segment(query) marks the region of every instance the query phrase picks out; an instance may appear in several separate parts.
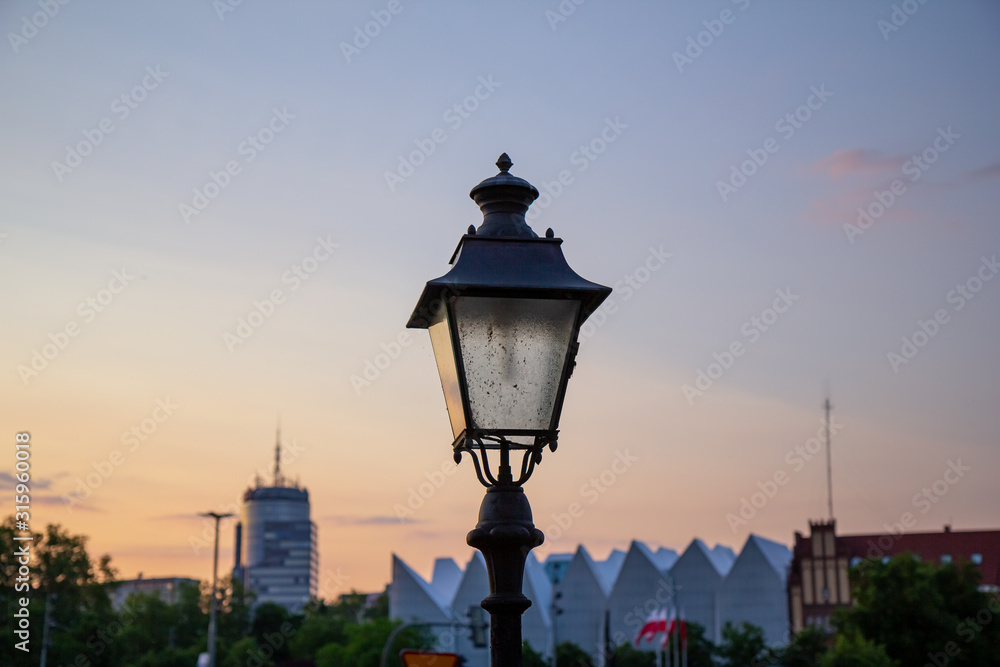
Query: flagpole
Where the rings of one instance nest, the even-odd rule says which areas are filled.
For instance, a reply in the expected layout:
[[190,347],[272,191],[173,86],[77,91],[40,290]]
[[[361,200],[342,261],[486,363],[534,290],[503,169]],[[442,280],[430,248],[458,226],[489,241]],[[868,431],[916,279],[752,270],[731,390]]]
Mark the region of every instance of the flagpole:
[[688,661],[688,646],[686,622],[684,618],[683,610],[681,613],[681,638],[682,644],[681,648],[682,662],[682,667],[687,667]]
[[[658,664],[665,665],[669,662],[669,653],[664,659],[663,644],[662,640],[657,643],[657,648]],[[664,609],[662,613],[663,613],[664,625],[664,632],[666,633],[668,629],[666,623],[666,609]]]
[[673,647],[674,658],[673,663],[675,667],[680,667],[679,649],[680,639],[680,627],[679,623],[677,598],[679,597],[675,589],[673,600],[673,607],[674,605],[673,615],[675,627],[677,631],[677,637]]

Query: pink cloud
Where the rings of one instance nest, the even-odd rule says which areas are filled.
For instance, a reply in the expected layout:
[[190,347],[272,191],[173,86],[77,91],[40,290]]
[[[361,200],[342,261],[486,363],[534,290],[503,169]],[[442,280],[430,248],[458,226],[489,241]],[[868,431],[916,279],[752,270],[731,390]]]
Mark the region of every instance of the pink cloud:
[[810,171],[824,173],[832,180],[837,181],[847,176],[858,174],[881,176],[886,172],[899,172],[905,159],[898,156],[880,157],[877,151],[862,149],[840,150],[810,166]]

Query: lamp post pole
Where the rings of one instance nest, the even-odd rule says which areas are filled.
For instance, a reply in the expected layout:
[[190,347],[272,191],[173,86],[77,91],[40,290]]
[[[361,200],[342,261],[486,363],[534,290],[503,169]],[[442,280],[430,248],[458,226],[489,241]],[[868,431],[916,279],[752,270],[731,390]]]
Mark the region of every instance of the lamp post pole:
[[545,535],[533,525],[530,505],[522,488],[513,485],[509,465],[506,471],[501,467],[497,485],[488,488],[480,509],[478,525],[467,535],[467,543],[482,552],[486,562],[491,592],[480,604],[491,615],[491,666],[522,667],[521,615],[532,603],[521,591],[525,561],[529,550],[542,544]]
[[[468,453],[480,482],[487,488],[475,529],[467,534],[467,544],[483,552],[491,591],[480,605],[491,614],[491,666],[496,667],[522,667],[521,616],[532,603],[521,591],[527,552],[543,543],[544,535],[533,524],[531,508],[522,488],[547,447],[554,452],[558,443],[558,425],[568,380],[575,364],[580,327],[612,290],[584,279],[569,268],[552,228],[541,239],[526,223],[525,214],[540,192],[530,183],[509,173],[512,162],[505,152],[496,163],[501,172],[475,186],[469,194],[484,214],[481,227],[470,226],[453,255],[449,274],[428,282],[406,327],[428,329],[439,371],[452,428],[455,463]],[[522,457],[516,469],[511,466],[511,454]]]
[[210,616],[208,634],[209,667],[216,667],[216,660],[217,644],[216,640],[217,626],[217,574],[219,539],[219,521],[223,518],[234,516],[232,513],[224,513],[209,512],[199,514],[205,517],[214,518],[215,522],[215,533],[213,557],[213,564],[212,587],[210,606]]

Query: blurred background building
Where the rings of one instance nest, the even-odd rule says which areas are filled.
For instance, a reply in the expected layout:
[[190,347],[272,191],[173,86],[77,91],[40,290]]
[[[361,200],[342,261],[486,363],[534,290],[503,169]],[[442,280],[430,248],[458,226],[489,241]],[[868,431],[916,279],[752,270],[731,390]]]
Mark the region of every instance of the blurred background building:
[[191,586],[198,588],[200,582],[196,579],[181,577],[166,577],[144,578],[140,571],[137,578],[115,582],[114,590],[111,597],[113,606],[117,610],[122,607],[129,595],[134,593],[155,594],[164,602],[170,606],[180,601],[180,592],[183,586]]
[[259,477],[254,486],[245,490],[240,522],[236,526],[233,580],[242,581],[246,591],[256,595],[255,605],[265,602],[273,602],[282,605],[292,613],[297,613],[317,594],[318,578],[317,528],[312,520],[308,490],[300,487],[298,482],[287,481],[280,471],[280,429],[275,444],[275,458],[272,485],[265,485]]
[[788,603],[792,631],[797,633],[807,626],[817,626],[829,632],[833,631],[830,620],[833,610],[851,606],[849,569],[859,566],[865,558],[887,559],[898,554],[909,553],[922,560],[941,564],[971,562],[980,569],[982,589],[1000,591],[1000,530],[954,531],[947,525],[939,532],[910,533],[906,532],[917,522],[911,512],[903,515],[899,524],[886,527],[889,532],[881,534],[836,535],[836,520],[809,522],[810,533],[807,537],[796,531],[791,567],[788,579]]
[[[592,655],[597,665],[602,665],[610,647],[633,642],[651,612],[667,609],[705,627],[706,638],[718,643],[724,623],[747,621],[762,628],[769,645],[782,645],[788,638],[787,572],[793,554],[786,546],[751,534],[738,556],[731,548],[720,545],[710,548],[696,538],[681,555],[664,547],[654,551],[640,541],[632,541],[627,552],[613,550],[605,560],[595,560],[581,544],[573,554],[550,554],[543,565],[529,551],[522,588],[533,604],[524,614],[522,625],[523,638],[548,659],[557,643],[572,642]],[[465,623],[470,606],[477,606],[490,591],[483,555],[476,551],[463,571],[450,558],[436,560],[430,582],[425,580],[397,556],[393,555],[389,607],[392,620],[445,623],[451,621]],[[469,667],[489,665],[489,649],[473,647],[464,628],[435,630],[437,649],[461,654]],[[654,651],[654,641],[643,640],[639,648]]]

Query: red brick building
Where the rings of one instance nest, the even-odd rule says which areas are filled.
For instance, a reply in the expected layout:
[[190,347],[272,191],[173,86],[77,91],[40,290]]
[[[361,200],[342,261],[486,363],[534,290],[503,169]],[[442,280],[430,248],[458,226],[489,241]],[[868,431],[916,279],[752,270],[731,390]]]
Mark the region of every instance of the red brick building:
[[830,616],[833,610],[851,605],[848,570],[868,557],[886,558],[909,551],[925,561],[943,563],[968,561],[975,563],[982,571],[982,585],[993,590],[1000,588],[1000,530],[970,531],[953,531],[946,525],[941,533],[907,533],[904,525],[887,526],[892,532],[862,535],[836,535],[836,521],[809,522],[810,536],[796,532],[788,581],[789,620],[793,634],[811,624],[831,631]]

